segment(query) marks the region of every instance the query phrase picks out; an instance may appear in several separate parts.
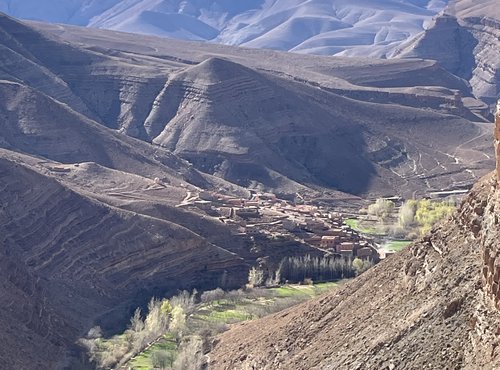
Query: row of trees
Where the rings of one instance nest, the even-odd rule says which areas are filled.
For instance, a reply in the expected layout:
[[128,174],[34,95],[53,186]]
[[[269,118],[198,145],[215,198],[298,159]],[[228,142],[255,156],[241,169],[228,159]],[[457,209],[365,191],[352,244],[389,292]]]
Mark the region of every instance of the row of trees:
[[295,282],[295,283],[307,281],[323,282],[355,277],[372,266],[373,262],[369,260],[362,260],[358,258],[353,259],[349,258],[348,259],[329,256],[314,256],[306,255],[302,256],[286,257],[282,259],[276,271],[267,272],[262,269],[253,267],[249,272],[248,282],[250,286],[277,285],[286,282]]

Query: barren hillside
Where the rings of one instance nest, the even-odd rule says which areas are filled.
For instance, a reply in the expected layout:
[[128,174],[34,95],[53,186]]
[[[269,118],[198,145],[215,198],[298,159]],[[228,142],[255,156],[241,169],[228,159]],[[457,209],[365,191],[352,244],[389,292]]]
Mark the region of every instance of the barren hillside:
[[[335,292],[308,303],[257,321],[238,325],[218,338],[214,349],[209,355],[211,369],[375,369],[495,369],[499,363],[497,352],[499,316],[494,304],[498,299],[492,299],[498,288],[494,254],[498,247],[497,217],[499,210],[499,197],[495,176],[489,175],[479,182],[453,218],[434,229],[430,235],[406,250],[384,261]],[[491,286],[495,287],[492,296],[489,290]],[[489,286],[482,284],[487,279]]]
[[181,39],[210,41],[224,44],[328,55],[345,52],[354,55],[386,56],[402,41],[410,38],[424,29],[428,21],[446,5],[447,0],[423,0],[419,1],[405,0],[373,0],[369,1],[321,0],[251,0],[239,1],[215,0],[134,0],[130,1],[108,0],[74,0],[70,1],[56,0],[0,0],[0,11],[20,18],[147,34]]
[[[202,237],[174,223],[105,205],[70,189],[52,178],[51,173],[59,165],[2,150],[0,168],[2,189],[1,196],[2,211],[0,217],[1,243],[0,258],[5,266],[0,270],[3,282],[1,320],[2,329],[1,363],[9,368],[47,368],[56,368],[68,348],[96,322],[101,322],[104,328],[113,327],[119,318],[128,316],[130,309],[146,300],[152,295],[177,289],[182,286],[199,285],[201,280],[209,286],[216,286],[223,271],[227,270],[236,279],[233,283],[240,284],[235,270],[242,269],[243,260],[236,255],[205,241]],[[36,343],[30,347],[28,341]]]
[[[4,31],[4,43],[12,57],[6,58],[3,70],[4,78],[28,85],[32,88],[66,104],[87,118],[119,132],[166,148],[188,160],[199,170],[245,187],[287,193],[319,191],[330,189],[357,194],[382,195],[424,193],[431,190],[468,186],[492,166],[491,151],[486,134],[490,128],[484,121],[489,112],[482,103],[473,99],[465,82],[439,68],[435,62],[419,60],[382,61],[362,59],[316,57],[182,42],[113,32],[43,24],[21,24],[4,16],[0,23]],[[30,69],[34,63],[39,70]]]
[[235,326],[214,341],[215,348],[208,355],[211,369],[452,369],[494,369],[499,365],[498,350],[500,291],[499,243],[498,214],[500,210],[500,154],[497,149],[500,138],[500,101],[496,115],[495,145],[497,153],[497,169],[477,183],[453,216],[433,229],[431,233],[402,252],[390,257],[345,285],[339,290],[302,305],[260,320]]

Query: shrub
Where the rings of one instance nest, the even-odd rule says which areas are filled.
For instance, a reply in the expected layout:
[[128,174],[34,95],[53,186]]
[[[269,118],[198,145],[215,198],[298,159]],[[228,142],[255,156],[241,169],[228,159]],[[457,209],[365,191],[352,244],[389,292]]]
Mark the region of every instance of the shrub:
[[355,271],[356,275],[359,275],[367,270],[371,267],[373,266],[373,262],[369,260],[363,260],[359,258],[355,258],[352,262],[352,265]]
[[386,199],[380,198],[379,197],[374,204],[369,205],[368,210],[368,214],[375,216],[382,222],[387,219],[390,215],[394,208],[394,203],[391,201]]
[[171,313],[172,318],[169,326],[169,330],[173,333],[179,336],[181,336],[183,331],[185,331],[186,327],[186,315],[183,310],[181,306],[175,306],[172,311],[172,315]]
[[137,308],[134,313],[130,321],[130,329],[135,332],[141,332],[144,328],[144,323],[141,317],[141,309]]
[[171,298],[170,302],[173,307],[178,306],[182,307],[182,308],[186,314],[188,314],[192,312],[195,306],[196,302],[196,297],[197,293],[196,289],[194,290],[193,290],[192,294],[185,290],[181,292],[177,295]]
[[409,230],[404,227],[400,225],[396,225],[392,227],[391,228],[389,234],[392,237],[398,239],[404,239],[408,237]]
[[407,228],[412,226],[415,222],[415,215],[417,207],[417,201],[413,200],[409,200],[405,202],[404,202],[402,206],[400,207],[398,215],[398,224],[403,228]]
[[163,350],[157,350],[152,353],[150,358],[151,362],[151,365],[155,368],[166,369],[164,368],[171,367],[173,364],[173,359],[174,361],[173,355],[171,352]]
[[103,337],[102,336],[102,331],[100,327],[101,326],[96,326],[92,328],[88,331],[87,338],[91,339],[95,339]]
[[216,289],[210,291],[206,291],[202,294],[200,298],[203,303],[210,303],[214,301],[219,301],[224,298],[225,294],[226,294],[225,291],[220,288],[216,288]]
[[203,362],[202,345],[202,340],[199,338],[191,338],[180,345],[178,356],[177,357],[173,365],[173,370],[198,370],[202,368],[204,361]]
[[252,267],[249,272],[248,277],[248,282],[250,286],[255,286],[253,287],[261,286],[264,282],[264,274],[263,270]]

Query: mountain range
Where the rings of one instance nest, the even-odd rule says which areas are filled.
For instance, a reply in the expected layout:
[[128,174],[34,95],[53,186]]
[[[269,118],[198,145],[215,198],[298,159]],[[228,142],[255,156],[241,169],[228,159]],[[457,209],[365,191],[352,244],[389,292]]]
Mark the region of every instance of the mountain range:
[[470,82],[475,96],[493,106],[499,93],[498,54],[498,48],[487,47],[497,39],[499,15],[495,0],[485,0],[479,4],[466,0],[379,0],[375,1],[317,0],[256,0],[241,2],[222,0],[109,0],[105,1],[87,0],[62,1],[58,0],[24,0],[20,1],[0,0],[0,11],[20,18],[153,35],[179,39],[205,41],[212,43],[290,51],[298,53],[385,58],[409,58],[413,57],[437,60],[442,68]]
[[219,0],[129,0],[125,1],[113,0],[100,1],[89,0],[56,1],[52,0],[1,0],[0,11],[20,18],[131,32],[190,40],[199,40],[257,48],[267,48],[314,54],[389,57],[399,43],[410,39],[425,29],[433,17],[445,7],[447,0],[374,0],[368,1],[322,0],[257,0],[241,1]]
[[[4,59],[3,78],[26,85],[67,105],[96,124],[165,149],[189,161],[196,169],[248,188],[287,194],[328,188],[356,195],[407,194],[465,186],[472,183],[492,161],[488,142],[488,107],[473,97],[467,82],[443,70],[436,62],[412,59],[384,60],[320,57],[161,39],[109,31],[44,24],[23,25],[4,17]],[[37,150],[35,146],[28,150],[61,161],[63,156]]]
[[[75,353],[74,342],[98,323],[107,333],[122,327],[134,309],[155,295],[162,296],[183,288],[211,289],[225,280],[227,287],[240,287],[247,278],[248,267],[261,258],[282,256],[292,248],[295,254],[315,253],[317,248],[291,240],[280,247],[263,243],[257,247],[215,216],[196,208],[180,207],[186,199],[206,191],[249,199],[252,193],[270,191],[285,199],[325,200],[333,203],[363,197],[393,196],[420,197],[437,190],[467,188],[495,166],[492,142],[491,106],[498,83],[496,56],[497,17],[477,16],[490,8],[458,7],[456,16],[442,15],[423,34],[399,46],[400,58],[383,59],[337,56],[317,56],[163,38],[94,28],[18,20],[0,13],[0,274],[0,340],[0,363],[10,369],[67,367]],[[401,278],[401,291],[422,281],[415,278],[433,268],[436,255],[423,253],[417,246],[409,252],[418,257]],[[113,8],[118,2],[71,2],[53,8],[77,20]],[[452,50],[469,44],[463,51],[451,54],[426,47],[434,41],[456,41]],[[441,248],[454,257],[443,265],[447,271],[458,271],[451,262],[476,239],[463,239],[458,250]],[[480,221],[453,225],[438,238],[449,242],[457,232]],[[359,280],[344,291],[349,294],[376,287]],[[237,353],[223,338],[219,353]],[[395,297],[387,292],[380,296],[380,306]],[[2,2],[11,11],[23,3]],[[466,59],[464,71],[453,68]],[[390,268],[396,269],[402,261],[396,258]],[[234,343],[243,343],[242,335],[236,334]],[[463,289],[474,287],[476,276]],[[267,367],[269,358],[256,359]],[[223,356],[216,354],[213,359],[224,362]],[[450,33],[468,37],[449,38]],[[479,203],[489,196],[481,193]],[[427,60],[426,52],[437,57]]]

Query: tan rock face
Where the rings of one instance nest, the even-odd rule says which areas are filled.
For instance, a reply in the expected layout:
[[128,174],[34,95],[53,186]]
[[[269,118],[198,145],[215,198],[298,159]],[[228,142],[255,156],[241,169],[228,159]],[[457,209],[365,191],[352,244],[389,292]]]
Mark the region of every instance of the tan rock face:
[[496,165],[497,180],[498,179],[500,179],[500,160],[499,162],[500,154],[499,148],[500,136],[500,99],[497,103],[497,107],[495,115],[495,151],[497,160]]
[[[485,220],[487,228],[486,232],[482,235],[483,243],[483,281],[486,292],[497,309],[500,309],[500,291],[499,287],[500,281],[500,249],[495,239],[491,237],[491,233],[488,233],[488,229],[491,230],[498,228],[499,219],[498,215],[500,212],[498,194],[498,188],[495,196],[495,200],[489,208],[485,210]],[[495,114],[495,139],[496,167],[496,172],[497,184],[500,177],[500,99],[497,104],[497,108]]]

